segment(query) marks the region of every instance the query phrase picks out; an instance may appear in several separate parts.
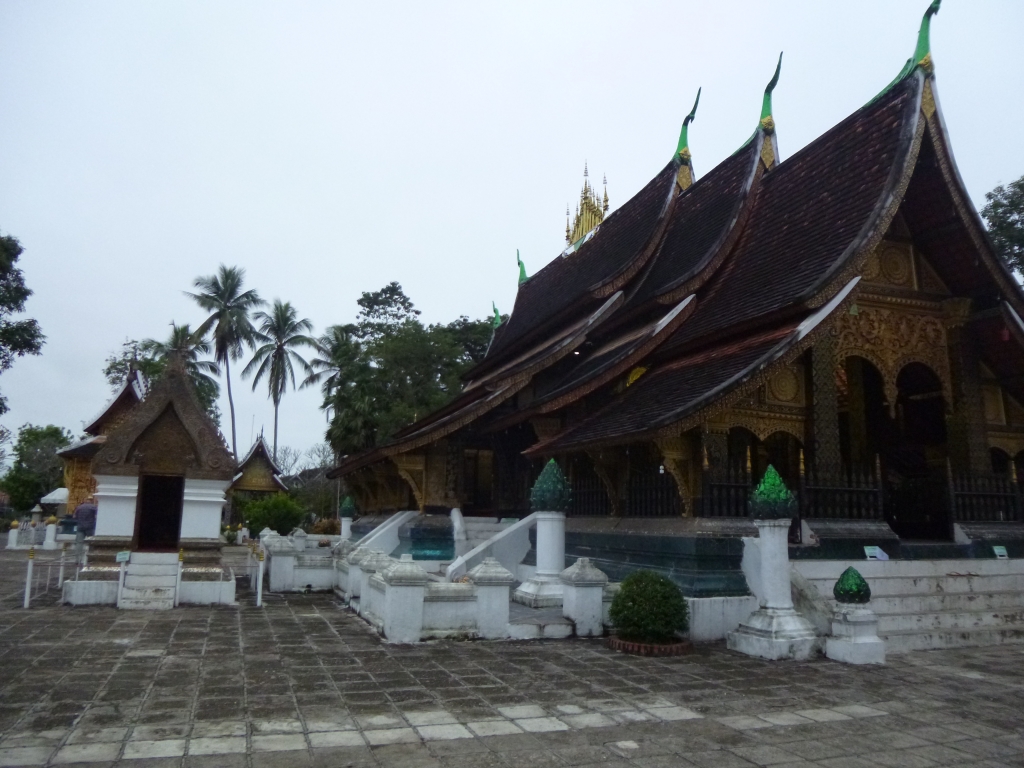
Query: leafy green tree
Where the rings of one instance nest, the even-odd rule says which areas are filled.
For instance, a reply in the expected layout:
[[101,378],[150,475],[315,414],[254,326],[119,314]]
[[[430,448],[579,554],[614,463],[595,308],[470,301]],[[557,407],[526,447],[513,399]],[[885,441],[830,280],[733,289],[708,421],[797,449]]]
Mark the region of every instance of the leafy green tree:
[[1000,185],[986,194],[986,204],[981,212],[987,223],[990,237],[1000,254],[1014,270],[1024,271],[1024,175],[1021,178],[1005,186]]
[[261,499],[248,502],[243,509],[247,526],[254,536],[266,527],[282,535],[287,535],[295,528],[301,525],[308,515],[302,505],[284,493],[277,493]]
[[278,419],[280,403],[289,383],[296,388],[294,369],[296,365],[308,374],[312,372],[309,363],[295,350],[300,347],[317,348],[317,342],[309,334],[314,326],[309,319],[298,319],[296,309],[288,302],[275,300],[270,312],[258,311],[253,317],[259,324],[259,329],[252,334],[257,345],[252,358],[242,372],[243,378],[253,375],[253,391],[262,380],[266,379],[269,395],[274,405],[274,425],[273,454],[276,462],[278,438]]
[[163,374],[170,354],[179,354],[183,360],[200,405],[216,424],[220,424],[219,397],[219,384],[213,377],[219,374],[219,367],[214,361],[200,359],[211,352],[209,343],[191,331],[189,324],[177,325],[172,322],[172,330],[168,339],[162,342],[150,339],[141,341],[127,340],[122,346],[121,351],[108,357],[103,372],[108,382],[115,391],[121,387],[133,366],[153,382]]
[[[15,358],[29,354],[36,355],[40,353],[45,338],[37,321],[33,319],[13,320],[12,315],[23,312],[28,298],[33,292],[26,287],[22,271],[16,265],[23,251],[19,241],[12,236],[0,234],[0,373],[11,368]],[[0,415],[8,411],[6,398],[0,396]]]
[[250,313],[265,304],[255,290],[243,290],[244,269],[220,264],[217,274],[196,278],[193,284],[200,291],[196,293],[185,292],[203,309],[211,313],[195,332],[202,337],[211,336],[216,362],[224,367],[229,404],[233,454],[238,457],[235,414],[230,373],[230,361],[241,358],[245,346],[253,347],[255,330],[250,319]]
[[324,398],[323,409],[331,416],[326,438],[339,455],[355,452],[383,442],[400,430],[448,402],[460,392],[462,373],[484,357],[491,334],[491,324],[488,320],[472,321],[463,316],[451,323],[426,326],[418,319],[419,312],[397,283],[392,282],[376,293],[363,293],[358,302],[360,309],[355,326],[331,327],[318,343],[319,356],[310,364],[314,372],[303,385],[320,382]]
[[73,437],[69,431],[53,425],[42,427],[27,424],[20,429],[13,451],[15,463],[0,482],[3,489],[10,496],[12,507],[21,512],[26,512],[35,506],[44,495],[61,486],[63,479],[63,467],[57,452],[71,444]]

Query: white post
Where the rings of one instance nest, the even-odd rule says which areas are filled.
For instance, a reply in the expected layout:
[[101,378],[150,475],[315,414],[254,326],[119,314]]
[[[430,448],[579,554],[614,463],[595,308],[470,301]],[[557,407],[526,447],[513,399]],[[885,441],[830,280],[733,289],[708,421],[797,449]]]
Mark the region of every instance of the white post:
[[23,607],[27,610],[30,606],[34,558],[34,547],[30,547],[28,555],[28,560],[26,580],[24,596]]
[[476,621],[478,636],[487,639],[497,639],[509,637],[509,590],[515,579],[512,573],[503,567],[497,559],[489,556],[466,575],[476,587],[477,611]]
[[58,589],[61,589],[64,581],[64,573],[65,559],[67,546],[65,542],[61,547],[61,552],[59,564]]
[[57,524],[51,523],[46,525],[43,546],[43,550],[54,550],[57,548],[56,535]]
[[590,558],[578,558],[575,564],[561,573],[560,577],[563,584],[563,616],[574,622],[577,637],[600,636],[604,634],[603,607],[604,589],[608,582],[608,576],[591,564]]
[[512,597],[515,601],[535,608],[562,605],[562,583],[559,577],[565,566],[565,516],[564,512],[548,511],[537,511],[536,516],[536,555],[537,565],[535,574],[518,588]]
[[18,544],[18,528],[11,528],[8,533],[7,549],[16,549]]
[[351,532],[352,518],[348,517],[341,517],[341,540],[350,540],[352,535]]
[[264,554],[261,548],[259,553],[258,574],[256,589],[257,591],[257,595],[256,606],[261,608],[262,602],[264,567]]
[[727,634],[727,648],[753,656],[770,659],[808,659],[819,644],[815,630],[807,620],[793,609],[788,551],[789,519],[755,519],[759,535],[763,605],[734,631]]
[[177,608],[180,604],[180,595],[182,580],[184,553],[183,547],[179,551],[175,590],[173,605]]
[[386,585],[383,610],[384,635],[389,642],[400,643],[418,643],[421,638],[423,619],[423,606],[426,586],[430,579],[422,567],[415,563],[410,554],[403,554],[400,561],[382,572],[381,576]]
[[117,604],[119,608],[122,601],[122,596],[126,572],[126,562],[121,562],[120,565],[119,578],[117,594]]

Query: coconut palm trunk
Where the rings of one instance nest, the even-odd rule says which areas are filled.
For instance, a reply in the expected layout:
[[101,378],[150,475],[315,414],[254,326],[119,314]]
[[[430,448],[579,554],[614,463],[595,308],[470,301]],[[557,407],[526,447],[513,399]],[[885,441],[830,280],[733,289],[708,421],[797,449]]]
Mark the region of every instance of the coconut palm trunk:
[[[238,458],[236,431],[235,412],[231,382],[229,358],[224,358],[226,387],[229,405],[232,439],[232,450],[237,462]],[[276,436],[276,427],[275,429],[275,438]]]

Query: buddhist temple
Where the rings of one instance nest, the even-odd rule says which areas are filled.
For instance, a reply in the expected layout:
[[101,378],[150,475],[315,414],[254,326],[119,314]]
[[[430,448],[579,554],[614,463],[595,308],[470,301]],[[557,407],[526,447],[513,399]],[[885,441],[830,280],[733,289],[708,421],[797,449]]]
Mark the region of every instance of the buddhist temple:
[[886,546],[894,556],[919,542],[940,549],[995,541],[1020,550],[1022,534],[1019,472],[1024,454],[1024,293],[992,245],[959,175],[942,115],[929,36],[936,0],[922,21],[913,57],[877,96],[789,158],[781,157],[776,139],[786,123],[772,111],[783,60],[765,90],[759,115],[752,107],[750,139],[700,179],[692,169],[690,135],[699,124],[695,103],[669,160],[634,197],[609,214],[587,182],[564,252],[520,284],[513,312],[495,331],[485,359],[467,374],[461,396],[374,449],[348,457],[336,468],[365,512],[412,509],[510,517],[529,512],[528,491],[548,458],[557,459],[574,491],[565,534],[568,552],[598,557],[611,574],[614,562],[653,563],[679,574],[704,569],[687,594],[721,594],[730,538],[754,535],[747,510],[751,490],[772,464],[797,497],[800,509],[789,534],[795,557],[854,556],[865,544]]
[[262,434],[261,433],[239,465],[229,490],[233,506],[240,500],[248,500],[279,492],[285,492],[289,489],[282,479],[282,472],[275,462]]

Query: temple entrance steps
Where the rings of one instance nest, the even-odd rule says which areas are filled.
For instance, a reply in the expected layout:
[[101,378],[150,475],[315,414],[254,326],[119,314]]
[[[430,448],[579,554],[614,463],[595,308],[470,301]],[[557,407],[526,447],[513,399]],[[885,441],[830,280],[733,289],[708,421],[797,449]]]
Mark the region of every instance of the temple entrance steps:
[[178,564],[178,554],[174,552],[164,553],[142,552],[132,552],[131,556],[126,568],[124,587],[121,591],[117,608],[132,609],[160,610],[173,608],[177,582]]
[[475,517],[465,516],[463,520],[468,546],[467,551],[472,549],[488,540],[509,526],[511,522],[503,523],[496,517]]
[[831,607],[835,606],[832,590],[840,574],[849,566],[856,568],[868,582],[873,596],[869,605],[879,618],[879,637],[886,640],[886,653],[1024,642],[1024,559],[958,559],[952,560],[829,561],[801,561],[792,563],[797,571],[812,584]]

